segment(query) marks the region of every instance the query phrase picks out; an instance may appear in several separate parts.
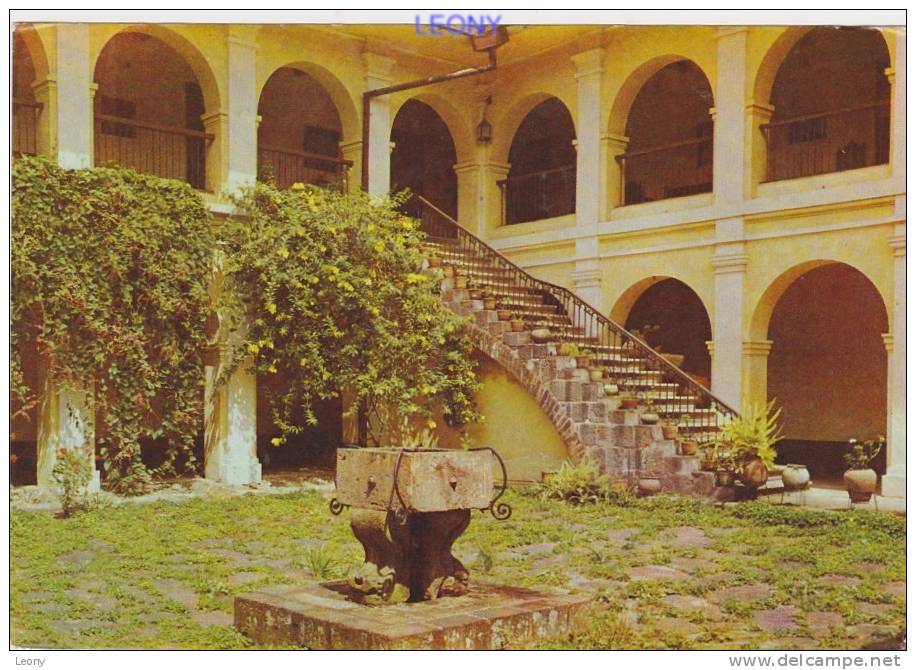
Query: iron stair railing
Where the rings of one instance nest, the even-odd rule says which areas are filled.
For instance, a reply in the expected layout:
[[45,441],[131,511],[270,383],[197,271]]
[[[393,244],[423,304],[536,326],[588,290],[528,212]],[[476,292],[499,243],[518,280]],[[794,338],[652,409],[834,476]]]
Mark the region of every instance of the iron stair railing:
[[659,414],[662,419],[680,424],[681,434],[702,442],[710,440],[723,424],[738,416],[738,412],[713,394],[708,388],[635,336],[564,287],[535,278],[460,225],[457,221],[421,196],[414,195],[409,212],[421,220],[421,227],[430,241],[439,244],[458,259],[469,275],[493,286],[495,294],[510,289],[515,292],[541,296],[545,304],[554,306],[559,314],[566,316],[571,327],[559,330],[559,338],[592,350],[590,365],[606,369],[605,375],[614,380],[622,392],[635,396],[641,406]]

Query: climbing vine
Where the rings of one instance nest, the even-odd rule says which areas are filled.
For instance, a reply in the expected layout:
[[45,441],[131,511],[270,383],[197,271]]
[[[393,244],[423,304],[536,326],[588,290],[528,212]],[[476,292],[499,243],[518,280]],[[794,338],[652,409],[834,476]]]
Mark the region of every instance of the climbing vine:
[[421,272],[423,235],[417,222],[397,212],[398,199],[373,199],[362,193],[348,195],[300,184],[286,190],[260,183],[241,194],[236,203],[248,216],[231,219],[221,229],[226,287],[223,293],[221,312],[230,316],[226,324],[244,339],[234,348],[233,365],[252,365],[258,375],[278,375],[286,381],[285,390],[271,399],[275,424],[284,432],[278,443],[301,430],[304,423],[316,423],[311,407],[315,400],[338,397],[345,389],[370,412],[383,405],[403,414],[423,416],[431,423],[434,411],[441,410],[447,422],[455,426],[479,418],[472,401],[478,386],[470,341],[463,328],[465,321],[442,306],[436,284]]
[[166,469],[173,467],[177,454],[187,454],[186,464],[195,465],[190,449],[201,424],[203,369],[201,357],[206,340],[204,327],[209,308],[208,288],[214,243],[207,206],[187,184],[116,168],[62,170],[44,159],[24,157],[14,161],[12,200],[12,389],[15,402],[34,408],[37,393],[24,382],[21,350],[34,347],[50,378],[62,384],[79,384],[94,393],[97,421],[97,441],[107,479],[117,485],[128,473],[146,475],[139,463],[141,436],[160,440],[167,445]]

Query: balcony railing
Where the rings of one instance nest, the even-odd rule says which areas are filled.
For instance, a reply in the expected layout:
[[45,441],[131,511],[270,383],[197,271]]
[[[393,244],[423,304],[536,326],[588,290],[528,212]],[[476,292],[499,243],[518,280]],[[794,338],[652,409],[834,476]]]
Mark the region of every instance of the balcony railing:
[[258,144],[258,173],[263,177],[270,176],[279,188],[287,188],[296,182],[334,187],[346,192],[348,173],[354,162],[337,157]]
[[616,158],[621,167],[623,204],[628,205],[707,192],[712,192],[713,140],[710,136],[619,154]]
[[42,104],[21,99],[13,98],[12,105],[13,114],[12,131],[12,151],[14,156],[26,154],[35,155],[37,151],[37,125],[38,115],[42,108]]
[[501,190],[503,224],[512,224],[561,216],[575,212],[576,198],[576,165],[571,165],[519,176],[510,176],[506,179],[497,182]]
[[197,130],[140,122],[132,119],[96,113],[95,118],[95,164],[111,162],[145,173],[185,181],[195,188],[204,190],[206,182],[205,166],[207,145],[214,139],[214,135]]
[[777,121],[760,126],[765,138],[767,157],[766,182],[804,177],[888,163],[889,159],[890,112],[889,100]]

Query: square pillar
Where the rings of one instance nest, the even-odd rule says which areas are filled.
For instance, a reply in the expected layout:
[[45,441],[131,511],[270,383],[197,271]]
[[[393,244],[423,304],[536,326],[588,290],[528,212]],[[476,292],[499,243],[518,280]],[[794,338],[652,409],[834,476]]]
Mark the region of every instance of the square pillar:
[[362,141],[358,140],[356,141],[342,142],[339,144],[342,158],[351,161],[352,165],[348,169],[346,179],[346,192],[353,193],[360,191],[360,169],[362,157]]
[[257,117],[256,60],[257,46],[249,26],[229,26],[227,38],[227,58],[228,66],[227,105],[228,113],[225,120],[225,144],[227,164],[226,178],[220,189],[228,193],[234,192],[240,187],[254,184],[257,176]]
[[713,393],[735,408],[740,409],[742,386],[743,331],[744,313],[744,285],[748,258],[744,251],[743,234],[743,221],[739,219],[728,219],[717,222],[716,232],[717,244],[711,261],[714,269],[714,290],[712,388]]
[[58,490],[52,476],[59,450],[84,449],[91,462],[92,478],[88,487],[89,492],[100,491],[100,475],[95,465],[95,410],[92,391],[77,383],[62,383],[46,379],[38,417],[37,438],[37,482],[40,489],[50,492]]
[[905,180],[906,174],[906,33],[903,29],[895,33],[895,48],[892,57],[892,66],[885,71],[890,82],[891,96],[890,138],[891,148],[890,157],[892,173],[894,177]]
[[55,85],[47,90],[48,95],[56,93],[56,100],[48,109],[54,116],[50,120],[56,129],[52,134],[56,142],[56,149],[50,153],[61,167],[74,169],[92,166],[94,152],[92,142],[93,127],[92,74],[90,63],[89,28],[88,24],[70,23],[61,23],[56,25],[56,72],[53,80]]
[[205,359],[205,420],[204,441],[205,477],[231,485],[242,485],[255,483],[261,480],[261,466],[257,458],[256,447],[257,388],[255,375],[249,371],[251,360],[245,360],[223,385],[217,383],[228,360],[228,347],[216,345],[207,353]]
[[486,232],[487,192],[486,183],[487,173],[485,161],[479,156],[477,159],[455,164],[453,168],[457,178],[458,221],[471,232],[479,237],[485,236]]
[[613,134],[607,134],[602,137],[602,165],[607,165],[607,172],[605,180],[603,212],[603,217],[609,216],[611,208],[625,206],[624,166],[617,157],[625,154],[630,138],[626,136]]
[[768,180],[768,156],[766,138],[761,128],[770,121],[775,109],[772,105],[755,102],[745,106],[747,144],[750,153],[747,160],[744,164],[744,174],[745,188],[749,196],[753,195],[757,185]]
[[489,230],[506,224],[504,189],[499,184],[507,179],[511,164],[488,161],[483,165],[484,175],[483,195],[484,199],[482,205],[483,211],[481,215],[485,229]]
[[[374,97],[370,102],[369,111],[369,146],[365,149],[368,153],[368,193],[372,195],[386,195],[390,190],[390,131],[391,125],[389,96]],[[394,64],[393,59],[370,52],[363,52],[363,60],[366,74],[365,78],[366,90],[370,90],[385,87],[392,83],[391,71]]]
[[757,341],[744,341],[742,350],[744,362],[743,376],[742,407],[751,406],[763,407],[767,402],[767,367],[768,357],[774,343],[770,340],[759,340]]
[[896,234],[888,241],[893,250],[894,268],[894,283],[893,312],[890,319],[891,332],[883,336],[888,356],[887,421],[887,471],[881,482],[881,494],[887,496],[906,497],[906,251],[905,222],[896,226]]
[[714,122],[713,151],[713,192],[717,203],[735,207],[744,199],[745,187],[742,171],[736,167],[746,165],[749,159],[745,131],[746,67],[746,46],[748,29],[744,27],[722,27],[717,32],[716,94],[715,111],[711,110]]

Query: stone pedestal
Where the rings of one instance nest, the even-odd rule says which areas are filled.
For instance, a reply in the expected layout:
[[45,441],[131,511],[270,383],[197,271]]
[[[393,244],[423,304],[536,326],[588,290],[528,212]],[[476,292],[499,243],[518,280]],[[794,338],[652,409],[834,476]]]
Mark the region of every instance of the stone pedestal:
[[323,650],[367,650],[404,649],[479,650],[504,648],[510,643],[517,645],[530,641],[567,636],[582,624],[584,609],[591,599],[591,595],[555,595],[532,590],[499,585],[474,584],[462,598],[445,598],[380,607],[369,607],[348,600],[349,587],[345,581],[303,586],[285,585],[235,597],[235,628],[261,645],[297,646]]

